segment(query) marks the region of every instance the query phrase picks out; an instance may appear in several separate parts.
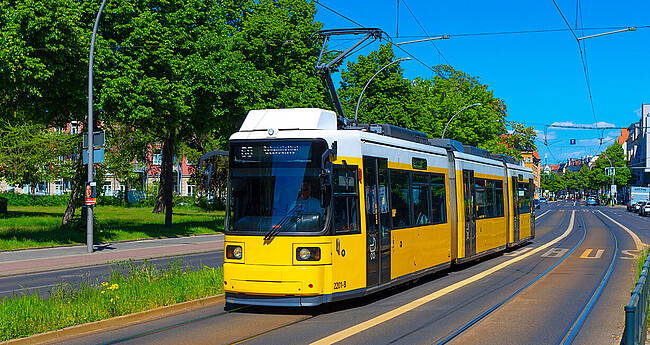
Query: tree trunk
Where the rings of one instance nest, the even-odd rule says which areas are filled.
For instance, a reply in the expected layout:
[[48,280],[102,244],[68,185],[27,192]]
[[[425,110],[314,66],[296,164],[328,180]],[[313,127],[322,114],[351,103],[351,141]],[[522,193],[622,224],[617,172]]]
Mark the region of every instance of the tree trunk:
[[163,144],[162,155],[162,162],[160,176],[158,194],[155,207],[154,208],[153,213],[160,213],[165,212],[165,226],[171,228],[172,224],[173,191],[173,157],[175,133],[172,133],[169,138],[167,138]]
[[[72,221],[77,204],[80,194],[83,189],[83,177],[86,175],[84,169],[82,153],[77,158],[75,165],[76,167],[72,185],[72,189],[69,202],[66,208],[62,221],[62,227],[68,224]],[[80,143],[78,148],[78,152],[82,152],[82,143]]]
[[165,193],[165,227],[171,228],[172,226],[173,193],[173,156],[174,148],[175,130],[165,145],[163,149],[163,161],[167,160],[168,164],[164,168],[164,172],[166,176],[166,181],[164,193]]

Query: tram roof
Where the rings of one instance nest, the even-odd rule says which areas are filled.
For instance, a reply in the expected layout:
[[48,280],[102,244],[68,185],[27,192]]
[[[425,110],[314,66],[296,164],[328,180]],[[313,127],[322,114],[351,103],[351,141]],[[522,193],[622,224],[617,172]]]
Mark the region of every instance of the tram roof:
[[[244,121],[239,132],[277,132],[277,130],[339,130],[336,112],[317,108],[286,108],[284,109],[267,109],[251,110]],[[373,133],[380,135],[441,148],[487,159],[505,162],[510,168],[521,167],[512,157],[499,154],[492,154],[488,151],[471,146],[449,139],[428,139],[425,133],[387,124],[355,124],[343,129],[347,131],[357,131]]]

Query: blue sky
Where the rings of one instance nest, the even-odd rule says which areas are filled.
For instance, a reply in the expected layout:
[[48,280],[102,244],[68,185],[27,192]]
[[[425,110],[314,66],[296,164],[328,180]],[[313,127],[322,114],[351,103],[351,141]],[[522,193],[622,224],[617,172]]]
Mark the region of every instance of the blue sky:
[[[637,30],[582,40],[591,93],[590,99],[579,46],[553,1],[443,1],[399,0],[399,17],[397,0],[358,1],[318,0],[316,19],[324,24],[324,29],[359,27],[342,15],[366,27],[381,27],[396,43],[426,38],[425,32],[430,38],[449,34],[451,39],[410,44],[401,47],[430,67],[443,63],[476,77],[507,104],[508,119],[534,126],[538,132],[537,145],[542,163],[554,164],[568,159],[597,154],[615,141],[620,134],[620,129],[603,131],[549,128],[545,129],[547,125],[559,124],[563,125],[625,127],[639,121],[641,105],[650,101],[650,1],[575,1],[555,0],[577,37],[607,32],[628,27],[637,27]],[[414,60],[401,63],[408,78],[433,76],[431,70]],[[378,48],[378,42],[359,52],[364,55]],[[534,33],[500,34],[500,32],[545,31]],[[407,56],[405,52],[395,49],[397,57]],[[570,145],[570,139],[576,139],[576,145]]]

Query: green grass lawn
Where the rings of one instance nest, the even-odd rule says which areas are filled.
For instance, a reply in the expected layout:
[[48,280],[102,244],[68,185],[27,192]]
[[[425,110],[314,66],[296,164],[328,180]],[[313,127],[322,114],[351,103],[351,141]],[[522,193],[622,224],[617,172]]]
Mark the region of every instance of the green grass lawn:
[[[204,211],[198,208],[180,207],[174,208],[173,219],[173,225],[171,229],[164,227],[165,214],[152,214],[152,208],[130,208],[115,206],[99,206],[94,208],[95,224],[94,242],[98,243],[114,241],[163,237],[169,237],[216,233],[223,230],[224,211]],[[86,240],[85,228],[75,231],[67,227],[63,228],[60,226],[65,207],[26,207],[8,206],[8,214],[0,216],[0,250],[27,248],[73,244],[83,244]]]
[[166,268],[161,269],[149,263],[136,264],[132,261],[122,262],[118,264],[127,270],[126,274],[116,271],[112,272],[111,277],[105,282],[82,282],[72,285],[58,285],[46,299],[47,294],[22,295],[0,299],[0,342],[8,340],[109,318],[223,293],[223,269],[203,267],[195,271],[185,267],[178,261],[172,261]]

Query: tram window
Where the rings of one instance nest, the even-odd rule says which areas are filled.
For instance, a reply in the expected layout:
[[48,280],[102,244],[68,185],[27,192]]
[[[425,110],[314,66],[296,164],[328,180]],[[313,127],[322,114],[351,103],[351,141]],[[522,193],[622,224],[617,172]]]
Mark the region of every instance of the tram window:
[[523,183],[519,182],[518,185],[519,212],[520,214],[525,213],[529,213],[531,212],[531,208],[530,203],[531,202],[530,195],[529,184],[527,183]]
[[413,213],[415,221],[415,225],[421,225],[430,223],[429,197],[430,191],[428,175],[424,174],[412,174],[412,187]]
[[491,180],[487,180],[486,183],[486,217],[493,217],[495,216],[494,207],[495,209],[494,191],[494,187],[495,181]]
[[393,228],[398,228],[410,226],[412,223],[410,218],[409,193],[409,173],[404,171],[390,170],[391,197],[392,219]]
[[494,181],[495,185],[495,216],[498,217],[503,217],[504,215],[504,203],[503,186],[503,182],[501,181]]
[[476,218],[486,218],[486,179],[475,178],[475,198]]
[[334,229],[336,233],[350,233],[359,232],[359,215],[357,171],[356,166],[350,166],[345,168],[334,168],[333,176],[334,210],[333,216],[334,220]]
[[433,223],[442,223],[446,222],[446,202],[445,179],[443,174],[433,174],[430,178],[431,191],[432,197],[431,204],[432,208],[431,221]]

